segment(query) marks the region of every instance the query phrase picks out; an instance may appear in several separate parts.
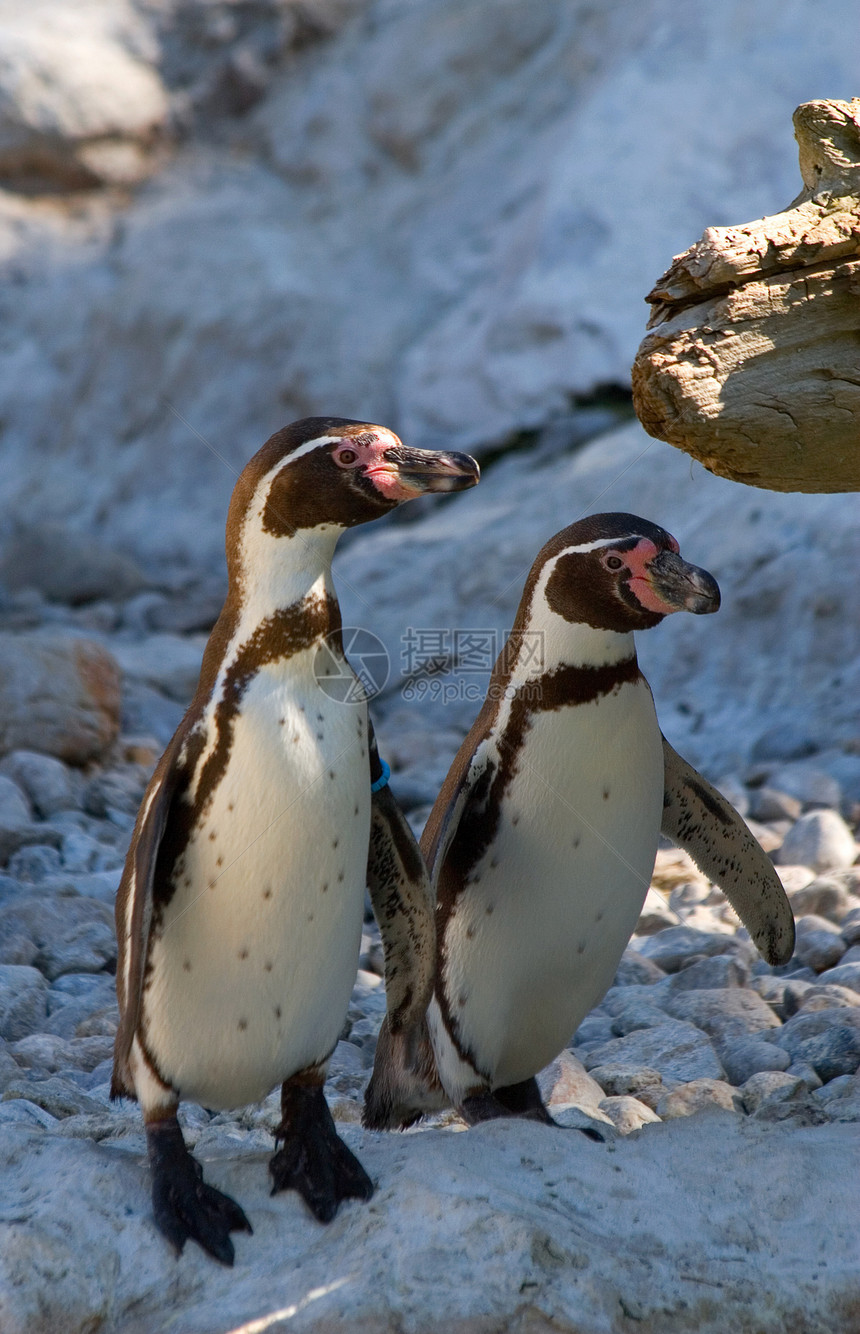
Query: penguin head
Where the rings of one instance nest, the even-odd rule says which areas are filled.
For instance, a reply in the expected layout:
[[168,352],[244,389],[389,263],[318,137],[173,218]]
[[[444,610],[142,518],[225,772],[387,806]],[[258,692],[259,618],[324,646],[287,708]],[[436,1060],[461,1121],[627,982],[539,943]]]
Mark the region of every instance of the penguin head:
[[299,530],[343,529],[375,519],[401,504],[426,493],[464,490],[479,481],[478,465],[469,455],[406,448],[395,434],[382,426],[339,418],[309,418],[295,422],[273,435],[246,466],[235,488],[228,521],[228,536],[250,522],[271,536],[292,538]]
[[668,614],[683,610],[702,615],[719,610],[720,591],[711,574],[681,559],[677,540],[660,527],[632,514],[615,513],[590,516],[564,529],[545,546],[536,563],[536,568],[551,566],[543,594],[551,610],[568,621],[622,633],[654,627]]

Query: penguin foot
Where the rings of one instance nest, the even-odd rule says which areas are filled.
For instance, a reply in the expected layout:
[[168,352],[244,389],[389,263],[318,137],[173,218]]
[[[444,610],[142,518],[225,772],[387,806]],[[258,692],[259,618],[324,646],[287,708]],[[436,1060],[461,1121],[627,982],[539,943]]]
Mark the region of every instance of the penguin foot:
[[369,1201],[375,1187],[361,1164],[337,1134],[321,1085],[292,1084],[288,1081],[282,1087],[282,1120],[275,1132],[276,1143],[284,1141],[270,1161],[269,1169],[273,1182],[272,1195],[284,1189],[294,1189],[300,1194],[316,1218],[325,1224],[333,1219],[341,1202],[349,1197]]
[[174,1117],[146,1126],[148,1152],[152,1176],[152,1199],[155,1224],[180,1255],[187,1239],[195,1240],[204,1251],[223,1264],[233,1266],[234,1247],[229,1234],[233,1231],[253,1231],[245,1214],[235,1200],[204,1183],[201,1167],[186,1148],[177,1119]]
[[464,1099],[458,1110],[468,1124],[473,1125],[489,1120],[514,1116],[535,1120],[545,1124],[556,1125],[542,1100],[536,1080],[532,1078],[509,1086],[502,1086],[492,1090],[483,1090]]
[[[531,1078],[512,1085],[499,1087],[492,1091],[486,1090],[465,1099],[458,1110],[470,1126],[487,1120],[514,1116],[537,1121],[541,1123],[563,1129],[554,1119],[543,1102],[536,1079]],[[604,1142],[604,1137],[597,1131],[589,1127],[576,1127],[581,1133],[598,1142]]]

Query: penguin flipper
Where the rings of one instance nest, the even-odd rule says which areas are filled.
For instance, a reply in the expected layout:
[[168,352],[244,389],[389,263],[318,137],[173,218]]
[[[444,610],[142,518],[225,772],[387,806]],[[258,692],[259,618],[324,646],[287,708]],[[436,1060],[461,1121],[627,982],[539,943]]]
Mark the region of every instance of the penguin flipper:
[[[372,794],[370,838],[367,871],[367,882],[374,913],[381,931],[385,961],[385,978],[388,1026],[393,1034],[411,1028],[422,1020],[432,994],[435,962],[435,928],[433,895],[426,865],[413,834],[387,783]],[[369,724],[369,740],[372,780],[382,775],[373,729]]]
[[662,833],[688,853],[706,876],[719,886],[749,932],[754,943],[768,964],[784,964],[792,957],[795,938],[794,920],[790,904],[772,863],[732,805],[670,746],[664,736],[664,800]]
[[155,868],[173,800],[183,774],[178,762],[185,732],[179,730],[165,751],[151,779],[138,813],[133,836],[117,895],[115,911],[118,947],[116,984],[120,1018],[115,1041],[111,1097],[136,1095],[130,1066],[131,1049],[138,1023],[148,938],[152,915]]

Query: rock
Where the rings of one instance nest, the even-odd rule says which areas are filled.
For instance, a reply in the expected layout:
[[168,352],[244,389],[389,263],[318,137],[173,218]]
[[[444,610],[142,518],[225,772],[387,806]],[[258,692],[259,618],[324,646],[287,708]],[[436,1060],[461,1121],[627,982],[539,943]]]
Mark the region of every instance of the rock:
[[596,1015],[592,1012],[582,1022],[573,1037],[572,1042],[578,1050],[584,1049],[589,1050],[609,1040],[614,1036],[612,1019],[608,1015],[600,1014]]
[[733,1037],[720,1043],[720,1058],[729,1082],[736,1086],[744,1085],[752,1076],[761,1072],[786,1070],[791,1063],[791,1058],[787,1052],[771,1043],[752,1037]]
[[0,1094],[4,1090],[9,1081],[19,1076],[21,1072],[21,1066],[12,1054],[5,1039],[0,1038]]
[[86,5],[69,9],[55,0],[45,0],[3,24],[4,65],[0,82],[0,173],[6,180],[29,189],[78,189],[106,181],[128,182],[143,174],[153,133],[164,125],[168,100],[157,74],[142,56],[154,56],[151,35],[130,4]]
[[711,1107],[719,1107],[730,1111],[739,1110],[736,1106],[736,1095],[730,1085],[719,1079],[702,1078],[678,1086],[665,1092],[657,1102],[656,1113],[661,1120],[670,1120],[691,1115]]
[[799,998],[794,1012],[801,1013],[808,1013],[824,1009],[839,1008],[860,1008],[860,993],[849,988],[833,984],[820,986],[811,985]]
[[701,1078],[722,1079],[724,1071],[708,1038],[696,1027],[689,1023],[667,1020],[664,1024],[634,1031],[623,1037],[613,1039],[592,1050],[585,1056],[584,1063],[587,1071],[603,1065],[631,1065],[648,1067],[658,1070],[666,1084],[684,1083]]
[[160,749],[164,748],[171,739],[184,714],[183,706],[140,681],[126,678],[123,683],[121,724],[124,734],[147,734],[155,738]]
[[46,1013],[47,984],[39,971],[32,967],[17,965],[0,965],[0,1036],[8,1042],[13,1042],[30,1034],[43,1031]]
[[[237,1263],[232,1270],[217,1268],[188,1246],[179,1265],[152,1225],[148,1176],[141,1144],[93,1143],[11,1125],[0,1130],[5,1212],[17,1221],[0,1254],[3,1330],[82,1334],[97,1316],[107,1334],[162,1329],[179,1320],[184,1334],[243,1327],[282,1311],[300,1334],[321,1334],[340,1325],[381,1334],[415,1323],[461,1334],[492,1324],[516,1334],[541,1334],[572,1309],[582,1330],[626,1323],[625,1307],[656,1330],[671,1323],[705,1334],[723,1334],[727,1328],[802,1328],[813,1319],[822,1334],[840,1334],[849,1327],[854,1292],[851,1173],[854,1126],[833,1124],[814,1130],[759,1125],[721,1114],[644,1127],[642,1133],[572,1154],[570,1137],[523,1121],[479,1127],[462,1135],[443,1130],[397,1137],[370,1134],[345,1123],[341,1133],[378,1185],[376,1207],[346,1206],[324,1239],[289,1192],[270,1197],[264,1154],[235,1140],[205,1160],[206,1179],[241,1202],[254,1226],[254,1236],[236,1235]],[[630,1239],[618,1254],[608,1254],[606,1231]],[[50,1259],[55,1277],[49,1286],[31,1280]],[[767,1190],[768,1209],[750,1208],[750,1195]],[[391,1283],[392,1256],[398,1257],[398,1282]],[[333,1289],[332,1273],[349,1276]],[[712,1285],[723,1284],[715,1306]],[[693,1247],[697,1268],[687,1269]],[[75,1230],[61,1224],[74,1215]],[[725,1287],[726,1264],[734,1276]]]
[[651,886],[662,893],[669,893],[678,886],[684,884],[698,884],[704,887],[709,885],[707,879],[699,869],[688,853],[678,848],[673,847],[668,849],[659,849],[656,855],[655,864],[651,879]]
[[639,1095],[645,1091],[662,1088],[662,1076],[658,1070],[647,1067],[629,1065],[607,1065],[592,1067],[590,1076],[601,1088],[607,1096],[616,1096]]
[[[613,987],[621,987],[631,985],[645,985],[659,981],[666,976],[663,970],[650,959],[645,957],[635,950],[627,949],[620,960],[613,983]],[[857,936],[860,941],[860,922],[858,922],[858,929]]]
[[537,1077],[541,1095],[553,1115],[564,1108],[577,1107],[590,1116],[601,1119],[600,1104],[604,1097],[604,1089],[586,1070],[583,1064],[569,1051],[564,1051]]
[[856,403],[839,388],[822,387],[822,370],[839,380],[850,371],[855,324],[851,297],[860,227],[856,200],[860,190],[860,102],[819,101],[802,104],[793,115],[805,190],[782,212],[741,226],[713,227],[659,279],[648,298],[654,309],[632,372],[637,413],[649,432],[686,450],[719,475],[777,490],[810,492],[860,489],[860,462],[856,449]]
[[107,905],[95,900],[76,897],[53,897],[47,900],[25,896],[16,899],[0,908],[0,940],[9,935],[23,935],[33,941],[38,950],[35,963],[48,979],[52,980],[67,972],[98,972],[116,961],[116,943],[113,913]]
[[808,1060],[801,1052],[801,1044],[812,1038],[816,1038],[832,1029],[849,1028],[860,1033],[860,1011],[838,1008],[806,1014],[796,1014],[786,1021],[781,1030],[773,1036],[773,1041],[788,1052],[793,1059]]
[[667,984],[667,991],[672,994],[690,990],[724,988],[746,988],[750,981],[750,967],[746,960],[739,956],[723,954],[701,959],[672,974]]
[[750,813],[757,820],[765,822],[784,819],[795,820],[802,814],[802,803],[796,798],[773,787],[766,786],[752,790],[750,801]]
[[796,922],[796,945],[793,959],[803,966],[808,966],[819,972],[839,961],[845,953],[845,940],[841,935],[838,927],[826,918],[816,914],[808,913]]
[[33,819],[29,804],[22,790],[12,778],[4,774],[0,774],[0,825],[14,830],[21,826],[29,825]]
[[129,556],[106,547],[94,538],[85,536],[65,526],[43,522],[18,531],[6,545],[0,567],[0,578],[9,589],[35,588],[48,600],[77,605],[105,598],[121,599],[140,589],[145,581],[141,570]]
[[4,1103],[20,1097],[26,1099],[58,1119],[71,1115],[90,1114],[103,1115],[103,1108],[96,1100],[87,1096],[71,1081],[55,1076],[46,1079],[20,1078],[9,1083],[2,1096]]
[[853,948],[860,942],[860,909],[852,909],[842,918],[840,926],[840,933],[848,945]]
[[36,884],[59,872],[61,865],[61,855],[56,847],[35,844],[21,849],[10,857],[7,866],[8,873],[16,878],[19,882],[27,884]]
[[171,698],[186,706],[190,703],[198,682],[203,650],[206,644],[206,636],[185,636],[161,633],[134,643],[121,643],[116,646],[115,653],[122,672],[127,676],[158,689]]
[[16,750],[5,756],[0,763],[0,773],[13,781],[25,792],[37,814],[44,819],[49,819],[60,811],[74,808],[78,805],[76,787],[66,766],[53,756],[25,750]]
[[818,745],[816,738],[799,729],[779,725],[767,729],[758,736],[750,752],[751,760],[781,760],[788,761],[801,759],[816,752]]
[[149,777],[142,765],[131,765],[121,769],[106,769],[94,775],[86,785],[83,795],[83,804],[88,813],[99,818],[108,817],[111,811],[118,811],[124,814],[135,816],[143,798]]
[[849,866],[858,854],[853,835],[837,812],[830,810],[815,810],[801,817],[786,836],[778,855],[781,864],[801,864],[812,867],[818,873]]
[[843,883],[832,874],[828,876],[818,877],[803,887],[788,891],[791,906],[796,920],[808,914],[815,914],[837,924],[841,923],[847,908],[848,900],[848,893]]
[[795,1043],[792,1052],[793,1057],[812,1066],[820,1078],[825,1083],[842,1075],[853,1075],[860,1067],[860,1026],[831,1024],[825,1031]]
[[763,1071],[751,1075],[740,1089],[740,1093],[745,1110],[749,1113],[755,1112],[766,1101],[772,1099],[783,1101],[806,1091],[803,1080],[786,1072],[770,1071]]
[[653,888],[649,888],[638,920],[635,929],[635,935],[639,937],[653,935],[677,923],[677,913],[671,909],[661,894]]
[[860,1122],[860,1077],[847,1075],[835,1079],[813,1094],[825,1107],[829,1120],[843,1122]]
[[729,989],[696,989],[673,994],[666,1002],[666,1010],[673,1018],[693,1023],[711,1037],[722,1041],[779,1028],[779,1022],[769,1005],[752,989],[733,988]]
[[805,1062],[798,1060],[793,1060],[785,1073],[799,1079],[807,1091],[812,1091],[821,1087],[822,1082],[813,1067]]
[[[842,791],[839,782],[827,771],[807,762],[783,765],[769,771],[768,784],[784,795],[795,798],[805,806],[821,806],[838,810],[842,799]],[[787,818],[796,819],[795,815],[789,814]]]
[[835,984],[848,987],[855,991],[860,992],[860,962],[844,962],[819,974],[819,981],[825,985]]
[[600,1110],[610,1119],[620,1134],[627,1135],[640,1129],[643,1125],[660,1121],[660,1117],[648,1106],[634,1097],[626,1096],[611,1096],[603,1099],[599,1105]]
[[119,671],[113,658],[102,646],[90,640],[38,634],[33,635],[0,633],[0,753],[24,749],[40,750],[76,765],[98,758],[116,738],[119,728]]
[[655,963],[667,973],[675,973],[683,967],[691,955],[711,956],[734,951],[737,947],[732,938],[721,934],[698,931],[687,926],[674,926],[644,940],[638,948],[641,954]]
[[[789,864],[790,865],[777,864],[775,869],[784,889],[790,898],[793,892],[801,889],[810,884],[814,877],[814,872],[811,867]],[[774,854],[779,850],[774,849]]]

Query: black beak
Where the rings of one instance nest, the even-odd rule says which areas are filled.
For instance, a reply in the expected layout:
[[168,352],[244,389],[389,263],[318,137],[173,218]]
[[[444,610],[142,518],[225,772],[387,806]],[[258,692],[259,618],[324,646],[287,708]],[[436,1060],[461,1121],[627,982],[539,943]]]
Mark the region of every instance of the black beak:
[[420,450],[399,446],[385,451],[386,463],[394,465],[401,485],[413,492],[415,496],[426,493],[462,491],[476,485],[480,477],[480,469],[475,459],[462,453]]
[[648,580],[657,596],[667,604],[667,608],[676,611],[685,610],[695,614],[710,614],[719,610],[721,598],[717,582],[708,572],[687,562],[674,552],[663,550],[648,565]]

